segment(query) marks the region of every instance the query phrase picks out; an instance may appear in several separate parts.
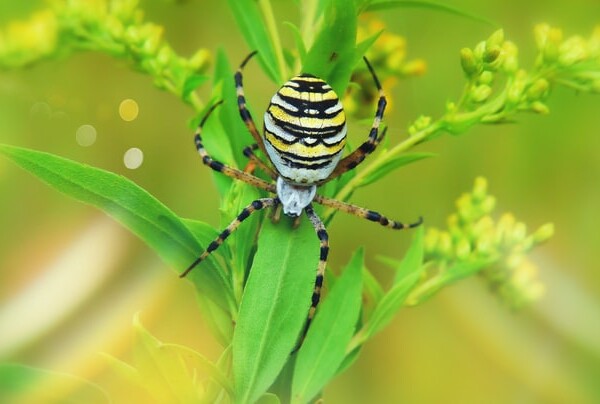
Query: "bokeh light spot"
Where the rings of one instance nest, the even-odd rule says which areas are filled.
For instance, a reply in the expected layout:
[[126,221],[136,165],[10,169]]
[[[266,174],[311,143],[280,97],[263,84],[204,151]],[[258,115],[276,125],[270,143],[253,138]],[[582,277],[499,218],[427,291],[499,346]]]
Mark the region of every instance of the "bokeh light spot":
[[125,121],[129,122],[134,120],[138,117],[139,109],[137,102],[132,99],[125,99],[120,103],[119,108],[119,114],[121,118]]
[[124,157],[124,162],[125,166],[129,169],[137,169],[142,165],[143,161],[143,152],[138,148],[131,148],[125,152]]
[[96,141],[97,133],[96,129],[92,125],[86,124],[79,127],[76,132],[76,139],[77,143],[81,146],[86,147],[93,145]]
[[38,118],[43,118],[47,119],[51,117],[52,111],[50,105],[44,102],[37,102],[32,105],[32,106],[30,110],[30,117],[35,119]]

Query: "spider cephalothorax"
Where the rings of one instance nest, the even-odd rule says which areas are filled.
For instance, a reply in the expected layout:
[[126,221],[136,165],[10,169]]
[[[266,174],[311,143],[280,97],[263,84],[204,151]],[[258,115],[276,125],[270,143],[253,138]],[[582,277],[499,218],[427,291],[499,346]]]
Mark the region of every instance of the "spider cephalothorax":
[[[257,199],[243,209],[236,218],[181,275],[183,277],[224,242],[227,237],[248,217],[254,212],[265,208],[281,206],[284,214],[297,218],[304,212],[312,223],[320,243],[320,254],[311,306],[305,327],[306,331],[314,315],[320,296],[329,248],[328,236],[324,224],[312,207],[313,202],[349,213],[394,229],[405,229],[417,226],[423,221],[407,224],[391,220],[376,212],[317,194],[317,187],[356,167],[375,149],[385,134],[385,130],[379,135],[379,126],[384,114],[386,99],[377,76],[368,61],[364,59],[379,92],[379,99],[373,123],[366,141],[346,157],[341,159],[346,140],[347,129],[345,113],[338,96],[326,82],[310,74],[302,74],[289,80],[273,96],[264,116],[264,134],[260,135],[246,106],[242,80],[242,68],[257,52],[253,52],[243,61],[234,77],[240,115],[256,143],[246,148],[243,153],[275,181],[266,181],[249,173],[230,167],[212,159],[203,146],[201,137],[202,127],[216,106],[212,107],[200,122],[195,138],[195,144],[204,164],[226,175],[272,193],[274,197]],[[272,164],[272,168],[257,157],[253,151],[261,148]]]

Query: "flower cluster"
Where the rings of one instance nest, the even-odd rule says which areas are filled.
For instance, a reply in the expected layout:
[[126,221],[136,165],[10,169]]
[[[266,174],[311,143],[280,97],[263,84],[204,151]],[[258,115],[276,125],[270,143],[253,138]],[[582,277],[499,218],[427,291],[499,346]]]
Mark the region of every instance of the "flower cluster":
[[163,28],[155,24],[144,22],[142,11],[138,7],[138,0],[56,0],[51,3],[51,8],[34,14],[28,21],[11,23],[4,30],[0,31],[0,68],[18,68],[46,58],[52,57],[79,50],[99,51],[121,59],[127,60],[137,69],[152,76],[156,86],[176,94],[186,102],[200,109],[202,107],[192,92],[209,77],[205,75],[211,61],[208,50],[200,49],[189,59],[178,56],[169,44],[162,38]]
[[178,56],[171,47],[162,38],[163,28],[155,24],[144,22],[142,11],[138,9],[138,0],[87,1],[79,0],[67,0],[54,2],[54,8],[63,29],[63,38],[76,49],[99,50],[121,58],[127,59],[138,69],[152,76],[156,86],[179,95],[185,102],[192,102],[190,97],[194,89],[207,78],[202,74],[208,67],[210,60],[209,54],[205,49],[201,49],[189,59]]
[[[407,60],[406,40],[401,36],[384,31],[385,27],[384,23],[376,19],[371,18],[361,18],[362,24],[357,27],[357,39],[358,43],[379,34],[377,40],[366,53],[367,58],[377,72],[379,78],[382,82],[384,88],[389,91],[399,79],[423,75],[426,70],[426,64],[424,60],[420,59]],[[373,85],[372,77],[365,64],[359,64],[353,73],[351,81],[356,84],[349,87],[343,100],[346,113],[361,118],[371,116],[378,94],[377,90]],[[389,108],[393,107],[392,102],[388,99]]]
[[468,81],[459,102],[448,102],[444,125],[444,129],[453,134],[459,134],[464,132],[475,123],[496,123],[508,121],[514,113],[524,111],[545,114],[549,112],[546,99],[554,86],[561,85],[583,92],[600,92],[600,26],[595,29],[589,39],[578,36],[563,39],[562,31],[545,24],[540,24],[533,29],[538,51],[535,64],[530,72],[520,67],[517,47],[513,42],[505,40],[503,30],[495,31],[486,41],[481,41],[473,48],[463,48],[460,53],[461,64]]
[[536,62],[536,68],[541,71],[548,70],[553,81],[580,91],[600,93],[600,25],[594,29],[591,36],[587,39],[577,35],[564,39],[562,31],[547,24],[538,24],[534,30],[536,42],[539,52]]
[[0,30],[0,69],[11,69],[24,67],[42,58],[49,57],[55,53],[57,46],[57,23],[56,16],[49,10],[34,13],[28,20],[22,21],[12,21],[5,27]]
[[511,213],[502,214],[498,220],[494,220],[491,215],[495,206],[495,198],[487,193],[487,181],[481,177],[476,179],[473,191],[462,195],[456,202],[457,211],[449,216],[447,231],[429,227],[426,235],[425,244],[426,260],[435,263],[436,271],[435,276],[450,282],[464,275],[478,271],[498,296],[511,307],[517,308],[537,299],[543,294],[543,286],[536,277],[537,269],[527,255],[534,247],[547,240],[553,235],[553,225],[549,223],[542,226],[531,234],[527,234],[526,224],[516,220]]

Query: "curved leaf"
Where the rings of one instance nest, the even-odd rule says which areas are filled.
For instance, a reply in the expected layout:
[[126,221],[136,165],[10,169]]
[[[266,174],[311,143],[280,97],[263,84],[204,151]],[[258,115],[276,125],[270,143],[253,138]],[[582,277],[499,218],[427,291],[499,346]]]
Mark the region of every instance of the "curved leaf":
[[304,342],[298,353],[292,387],[292,402],[302,403],[311,401],[335,375],[346,355],[346,349],[354,333],[360,312],[362,297],[362,286],[363,250],[359,249],[354,255],[342,274],[338,279],[317,313]]
[[233,370],[237,403],[254,403],[272,384],[290,356],[306,318],[311,301],[310,297],[313,290],[319,253],[318,240],[309,221],[304,218],[298,228],[294,229],[288,219],[283,217],[280,223],[275,224],[265,219],[258,241],[258,247],[241,302],[238,321],[234,331],[233,344]]
[[[197,238],[185,225],[180,218],[146,191],[125,177],[103,170],[79,163],[47,153],[12,146],[0,145],[0,152],[17,164],[54,188],[82,202],[98,207],[121,223],[144,241],[167,263],[178,271],[183,271],[203,250]],[[208,296],[223,308],[228,309],[233,299],[229,282],[224,274],[208,260],[189,275],[200,292]]]
[[108,394],[96,384],[75,376],[14,363],[0,363],[0,402],[7,403],[37,403],[60,402],[73,402],[73,394],[75,390],[80,401],[84,397],[86,403],[111,403],[112,401]]
[[275,49],[271,41],[264,22],[261,15],[257,2],[253,0],[229,0],[228,4],[233,13],[235,20],[251,51],[256,50],[259,52],[258,56],[261,62],[263,69],[275,83],[281,83],[283,79],[280,75],[280,71]]
[[417,0],[413,1],[407,0],[375,0],[365,8],[365,12],[385,10],[393,8],[410,7],[420,8],[443,12],[455,15],[469,19],[473,21],[480,22],[491,26],[498,27],[499,24],[485,17],[473,14],[456,7],[441,3],[431,1]]

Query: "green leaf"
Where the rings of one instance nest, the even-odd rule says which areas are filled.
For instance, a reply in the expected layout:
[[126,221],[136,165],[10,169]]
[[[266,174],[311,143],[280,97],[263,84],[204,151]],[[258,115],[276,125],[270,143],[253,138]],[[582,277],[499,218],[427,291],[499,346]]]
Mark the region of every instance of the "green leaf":
[[423,159],[435,156],[433,153],[404,153],[387,160],[387,161],[371,173],[367,175],[360,181],[359,186],[366,186],[378,180],[393,171],[401,167]]
[[257,404],[280,404],[281,402],[278,397],[277,395],[270,393],[264,393],[257,402]]
[[[222,397],[224,391],[223,387],[213,380],[210,380],[206,386],[205,393],[203,398],[202,403],[214,403],[218,402],[218,397]],[[231,345],[228,345],[223,351],[220,356],[215,365],[220,372],[229,375],[231,371]],[[233,396],[230,394],[231,402],[233,402]]]
[[14,363],[0,363],[0,403],[45,403],[74,402],[79,401],[89,403],[111,403],[112,401],[105,391],[95,384],[75,376]]
[[416,272],[420,275],[422,271],[422,267],[424,259],[424,226],[419,226],[415,231],[412,242],[401,262],[397,265],[393,285],[395,286],[402,282],[407,278],[411,276]]
[[[193,219],[179,218],[184,224],[194,235],[198,239],[202,245],[208,245],[210,242],[218,237],[219,233],[216,229],[206,223]],[[230,259],[231,254],[227,243],[224,243],[215,251],[206,258],[206,261],[210,261],[216,268],[218,265],[214,260],[215,256],[219,255],[223,257],[223,259]]]
[[143,383],[143,387],[159,402],[196,402],[201,398],[203,390],[200,384],[201,380],[197,374],[197,370],[203,370],[226,391],[231,395],[233,390],[230,383],[216,365],[198,353],[186,347],[173,344],[165,344],[149,333],[142,325],[137,314],[134,320],[134,327],[136,331],[138,342],[134,347],[134,366],[140,374],[139,380]]
[[289,358],[307,316],[311,301],[310,297],[313,290],[319,253],[318,240],[310,222],[304,218],[298,228],[293,229],[290,221],[285,216],[280,223],[274,224],[269,220],[265,220],[258,241],[258,247],[241,302],[238,319],[233,338],[233,370],[236,393],[236,403],[250,403],[256,401],[271,385]]
[[322,27],[312,46],[307,53],[303,66],[303,71],[317,76],[329,83],[338,95],[342,95],[349,83],[352,71],[362,55],[357,52],[356,47],[357,16],[354,2],[345,0],[329,0],[325,6],[325,12]]
[[[261,213],[255,213],[244,221],[242,225],[227,239],[227,243],[232,253],[229,265],[233,273],[234,287],[234,291],[238,292],[235,288],[243,284],[250,266],[251,256],[254,252],[256,245],[256,241],[260,220],[264,215]],[[235,181],[232,185],[229,192],[224,196],[221,207],[222,215],[221,221],[222,227],[228,226],[248,204],[260,197],[260,191],[256,188],[240,181]],[[240,295],[240,293],[236,293],[236,297]]]
[[443,12],[486,24],[497,28],[499,24],[485,17],[470,13],[459,8],[440,3],[430,1],[388,0],[374,0],[364,10],[368,12],[387,10],[393,8],[406,8],[410,7],[426,9]]
[[392,288],[384,295],[375,308],[371,316],[364,327],[364,342],[374,335],[387,325],[402,306],[408,295],[420,278],[423,270],[423,227],[421,226],[416,231],[413,241],[411,245],[396,271],[396,277]]
[[341,364],[338,368],[336,372],[336,375],[343,373],[346,370],[357,360],[360,353],[362,349],[362,345],[352,349],[345,357]]
[[226,311],[202,294],[197,293],[196,298],[203,318],[210,329],[212,334],[222,346],[226,346],[231,345],[234,326],[232,316],[230,312]]
[[280,68],[274,47],[267,32],[266,25],[262,18],[260,10],[256,1],[252,0],[228,0],[229,7],[232,11],[237,24],[251,51],[257,50],[260,63],[263,69],[272,80],[276,83],[282,83],[283,79],[280,75]]
[[292,387],[292,402],[302,403],[311,401],[335,375],[346,355],[346,349],[354,333],[361,309],[362,286],[363,250],[359,249],[355,254],[318,310],[304,342],[298,353]]
[[[167,263],[180,272],[184,270],[203,250],[200,243],[185,225],[180,218],[147,192],[125,177],[46,153],[12,146],[0,145],[0,152],[17,164],[54,188],[82,202],[98,207],[114,218],[147,243]],[[190,273],[189,277],[200,292],[207,295],[224,309],[228,309],[233,299],[230,285],[226,276],[209,260]]]
[[293,23],[286,20],[283,24],[289,28],[293,37],[296,48],[301,61],[303,64],[306,57],[307,52],[306,47],[303,40],[301,30]]
[[375,276],[371,273],[367,267],[363,267],[363,280],[365,297],[368,305],[377,305],[384,295],[384,291],[381,285]]

